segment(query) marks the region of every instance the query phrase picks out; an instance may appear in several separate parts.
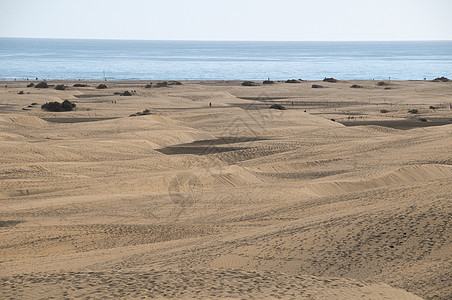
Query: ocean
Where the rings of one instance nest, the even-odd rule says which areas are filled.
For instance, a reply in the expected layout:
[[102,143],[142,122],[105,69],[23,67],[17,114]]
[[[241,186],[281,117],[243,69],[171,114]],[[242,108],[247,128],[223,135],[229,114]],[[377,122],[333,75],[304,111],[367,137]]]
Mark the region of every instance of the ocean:
[[0,38],[0,80],[48,79],[93,80],[120,80],[264,80],[268,78],[275,80],[297,79],[318,80],[328,77],[346,80],[392,79],[397,80],[429,80],[443,76],[452,78],[452,41],[366,42],[254,42],[174,41],[99,40]]

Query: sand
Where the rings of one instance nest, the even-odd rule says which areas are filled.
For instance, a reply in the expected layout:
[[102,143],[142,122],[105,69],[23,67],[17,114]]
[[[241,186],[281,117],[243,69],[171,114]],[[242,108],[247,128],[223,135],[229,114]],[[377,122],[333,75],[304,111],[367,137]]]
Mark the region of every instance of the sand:
[[[308,82],[246,87],[235,81],[188,82],[163,88],[144,88],[147,82],[107,82],[109,89],[97,90],[98,82],[88,82],[88,87],[73,87],[74,82],[48,82],[69,85],[66,90],[26,88],[27,82],[5,82],[0,92],[0,298],[42,299],[51,298],[231,298],[370,299],[446,299],[452,298],[452,205],[452,82],[396,81],[380,87],[373,81]],[[76,111],[55,113],[41,110],[41,103],[66,100],[76,103]],[[283,105],[287,110],[267,109],[274,103]],[[114,95],[125,90],[132,91],[132,96]],[[146,109],[151,112],[147,115],[130,116]],[[321,84],[325,88],[313,89],[311,84]],[[363,88],[349,88],[356,83]]]

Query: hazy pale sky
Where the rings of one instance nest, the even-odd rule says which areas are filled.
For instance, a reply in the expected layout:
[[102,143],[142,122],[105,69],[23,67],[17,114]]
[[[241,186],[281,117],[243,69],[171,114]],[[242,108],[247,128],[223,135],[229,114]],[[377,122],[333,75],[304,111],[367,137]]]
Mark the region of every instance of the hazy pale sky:
[[0,37],[74,38],[126,39],[171,40],[264,40],[287,41],[351,40],[452,40],[452,0],[323,0],[319,1],[295,0],[168,0],[126,0],[0,0]]

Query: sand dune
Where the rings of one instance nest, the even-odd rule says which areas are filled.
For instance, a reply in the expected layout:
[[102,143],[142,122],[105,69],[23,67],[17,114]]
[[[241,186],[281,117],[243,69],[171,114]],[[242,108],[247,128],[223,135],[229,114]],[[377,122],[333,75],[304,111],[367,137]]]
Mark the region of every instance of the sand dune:
[[[17,91],[26,89],[26,82],[11,82],[0,94],[0,298],[285,298],[318,299],[446,299],[451,297],[452,212],[450,202],[452,197],[452,114],[449,105],[452,84],[430,82],[394,82],[391,90],[385,90],[370,82],[358,82],[364,89],[350,89],[351,82],[341,81],[320,90],[311,88],[312,83],[289,84],[279,83],[272,86],[245,87],[232,82],[189,82],[167,88],[144,88],[143,82],[110,82],[107,90],[95,90],[95,82],[86,88],[69,88],[64,91],[29,89],[30,94],[17,95]],[[59,113],[41,111],[39,103],[65,99],[77,102],[77,111]],[[389,128],[387,119],[411,123],[404,129]],[[129,98],[113,94],[126,89],[138,91]],[[441,127],[427,120],[436,118],[451,121]],[[273,103],[285,105],[284,111],[267,109]],[[150,115],[129,116],[145,109],[150,109]],[[351,120],[359,123],[349,127],[340,123]],[[410,108],[418,108],[419,114],[407,113]]]

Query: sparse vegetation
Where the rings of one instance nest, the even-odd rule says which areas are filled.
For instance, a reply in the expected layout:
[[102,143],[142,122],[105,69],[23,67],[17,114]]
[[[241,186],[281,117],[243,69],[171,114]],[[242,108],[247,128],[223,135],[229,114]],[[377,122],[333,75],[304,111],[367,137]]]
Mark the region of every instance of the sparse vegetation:
[[120,93],[120,96],[132,96],[132,94],[128,91],[127,90],[122,93]]
[[66,88],[66,86],[62,84],[58,85],[54,88],[57,90],[65,90]]
[[385,109],[381,109],[380,112],[381,113],[388,113],[389,111]]
[[75,108],[76,104],[73,103],[68,100],[64,100],[62,103],[56,102],[58,101],[53,102],[49,102],[42,105],[41,108],[41,109],[49,111],[56,112],[71,111]]
[[24,90],[23,92],[22,90],[17,93],[20,95],[24,94]]
[[407,111],[409,112],[407,113],[416,114],[418,113],[418,109],[411,109]]
[[84,84],[79,83],[75,84],[74,83],[73,87],[88,87],[88,84]]
[[36,86],[35,84],[35,88],[47,88],[49,87],[47,83],[48,82],[42,82],[38,83]]
[[33,87],[36,85],[34,83],[30,83],[26,86],[29,87]]
[[301,83],[301,80],[293,79],[288,79],[290,80],[286,80],[286,83]]
[[152,83],[148,83],[150,84],[146,84],[145,88],[152,88]]
[[40,105],[38,103],[34,102],[30,105]]
[[100,84],[95,88],[100,89],[107,89],[108,88],[106,84]]
[[363,88],[363,86],[354,84],[355,85],[349,86],[352,88]]
[[157,88],[166,87],[168,87],[168,83],[167,81],[163,81],[163,82],[156,83],[154,86]]
[[437,82],[448,82],[449,80],[449,79],[443,76],[441,77],[436,78],[432,81]]
[[170,81],[169,80],[168,85],[181,85],[183,84],[179,81]]
[[285,107],[280,104],[274,104],[270,106],[269,109],[285,110]]
[[324,78],[323,82],[324,81],[325,82],[336,83],[337,81],[337,79],[333,78]]
[[322,85],[314,84],[313,83],[312,88],[323,88],[323,86]]
[[270,84],[274,84],[274,81],[268,80],[266,80],[264,81],[263,82],[264,85]]
[[419,118],[419,121],[423,122],[427,122],[428,120],[425,118]]
[[255,82],[251,81],[244,81],[242,84],[242,86],[257,86],[259,85]]
[[390,84],[383,81],[381,81],[377,83],[377,86],[387,86]]
[[133,116],[151,115],[149,114],[151,113],[149,109],[146,109],[141,112],[138,112],[134,114],[129,115],[132,117]]
[[429,106],[429,110],[430,109],[434,110],[438,108],[434,106]]

